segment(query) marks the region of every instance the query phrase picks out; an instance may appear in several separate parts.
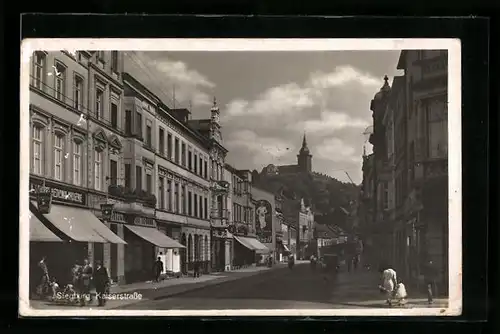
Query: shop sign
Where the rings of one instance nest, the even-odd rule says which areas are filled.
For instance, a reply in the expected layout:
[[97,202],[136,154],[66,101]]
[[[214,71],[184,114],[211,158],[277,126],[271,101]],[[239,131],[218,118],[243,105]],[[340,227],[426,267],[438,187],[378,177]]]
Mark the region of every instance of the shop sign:
[[256,234],[262,237],[267,237],[267,235],[272,233],[273,216],[274,214],[271,203],[266,200],[259,200],[256,205],[255,212]]
[[213,229],[212,232],[212,237],[217,238],[227,238],[228,236],[228,231],[226,230],[219,230]]
[[268,243],[268,244],[272,243],[272,236],[257,236],[257,239],[262,243]]
[[[86,194],[82,192],[73,190],[69,187],[64,186],[55,184],[47,180],[44,187],[49,188],[52,195],[52,199],[53,201],[69,203],[73,203],[82,205],[86,205]],[[33,194],[36,194],[43,185],[43,181],[39,180],[30,180],[30,189],[34,190]]]
[[156,227],[156,221],[154,218],[140,217],[135,217],[134,220],[134,224],[136,225],[148,227]]

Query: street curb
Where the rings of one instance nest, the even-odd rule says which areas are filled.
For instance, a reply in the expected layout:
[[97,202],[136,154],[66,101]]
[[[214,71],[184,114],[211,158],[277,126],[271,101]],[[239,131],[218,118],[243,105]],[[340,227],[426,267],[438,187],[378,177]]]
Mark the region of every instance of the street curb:
[[[203,282],[200,286],[189,289],[183,291],[179,291],[165,294],[152,298],[145,299],[139,300],[135,302],[124,305],[113,307],[108,309],[114,310],[118,309],[146,301],[156,301],[165,299],[200,290],[208,287],[212,287],[239,280],[257,276],[266,273],[274,272],[285,269],[288,269],[288,267],[281,267],[279,268],[275,268],[268,270],[262,270],[257,272],[253,272],[253,273],[247,276],[240,277],[236,277],[231,279],[225,280],[222,277],[219,282],[217,279],[212,281],[207,281],[214,283],[203,284]],[[168,287],[164,288],[168,290]]]

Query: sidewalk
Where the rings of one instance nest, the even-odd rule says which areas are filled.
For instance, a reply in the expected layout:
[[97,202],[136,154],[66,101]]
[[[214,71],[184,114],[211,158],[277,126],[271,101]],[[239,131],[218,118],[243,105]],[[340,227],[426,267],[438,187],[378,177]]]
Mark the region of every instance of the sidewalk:
[[[187,276],[179,278],[173,278],[158,282],[143,282],[111,287],[110,296],[116,300],[108,300],[104,307],[97,307],[95,300],[92,305],[87,306],[84,308],[113,309],[151,299],[161,299],[170,297],[187,292],[207,287],[264,273],[273,270],[281,269],[287,266],[282,264],[277,264],[271,268],[265,267],[249,267],[235,271],[225,272],[203,275],[197,278]],[[78,308],[81,306],[75,305],[69,305],[57,302],[34,300],[30,300],[31,307],[37,309],[55,309]]]
[[[378,308],[378,307],[385,308],[389,306],[385,303],[385,295],[381,294],[378,288],[380,281],[380,274],[376,272],[359,269],[353,273],[343,272],[338,274],[331,297],[331,301],[339,305]],[[438,308],[446,308],[448,305],[448,298],[440,298],[434,299],[434,303],[429,306],[426,295],[418,291],[413,291],[407,288],[408,297],[407,302],[404,306],[392,306],[394,307],[415,308],[413,307]]]

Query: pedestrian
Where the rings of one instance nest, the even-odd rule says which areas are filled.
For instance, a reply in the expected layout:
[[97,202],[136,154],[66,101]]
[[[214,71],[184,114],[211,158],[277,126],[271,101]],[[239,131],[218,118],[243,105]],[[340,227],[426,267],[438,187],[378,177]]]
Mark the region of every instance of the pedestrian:
[[395,290],[395,297],[396,302],[398,305],[402,305],[406,304],[407,293],[406,288],[402,281],[400,280]]
[[48,294],[50,286],[50,282],[48,268],[46,260],[46,256],[43,256],[41,260],[38,263],[39,270],[40,272],[40,276],[39,283],[36,290],[37,295],[41,298],[44,298]]
[[80,306],[85,306],[86,300],[88,298],[90,303],[92,301],[91,294],[91,286],[92,282],[93,270],[92,266],[90,264],[88,259],[84,259],[84,264],[82,268],[81,274],[80,293]]
[[359,256],[360,255],[356,254],[353,259],[353,263],[354,271],[357,271],[357,269],[359,262]]
[[392,306],[392,301],[396,286],[397,286],[397,275],[395,270],[390,267],[392,266],[387,265],[386,266],[382,266],[380,270],[382,273],[382,283],[379,287],[381,291],[385,292],[386,296],[386,303],[390,306]]
[[423,269],[424,269],[424,276],[427,288],[428,304],[432,304],[434,301],[434,297],[437,293],[437,286],[436,281],[437,271],[432,260],[429,260],[425,265]]
[[94,273],[93,280],[96,291],[97,298],[98,302],[98,306],[104,306],[106,302],[106,298],[105,294],[108,293],[109,285],[110,281],[107,269],[102,265],[101,261],[96,261],[96,269]]
[[314,272],[316,268],[317,260],[314,254],[312,254],[310,260],[310,265],[313,272]]
[[193,266],[194,271],[193,276],[194,278],[198,278],[199,276],[199,261],[195,261],[194,264],[194,268]]
[[294,265],[294,256],[292,255],[290,255],[288,261],[288,266],[290,270],[292,270]]
[[158,282],[160,281],[161,274],[162,274],[164,269],[164,265],[160,257],[157,257],[157,259],[155,262],[153,266],[154,278],[155,281]]

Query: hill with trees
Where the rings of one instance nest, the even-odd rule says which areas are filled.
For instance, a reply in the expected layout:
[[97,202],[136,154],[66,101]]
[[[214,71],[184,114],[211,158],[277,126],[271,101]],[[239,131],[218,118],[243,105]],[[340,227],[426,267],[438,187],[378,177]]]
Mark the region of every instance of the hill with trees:
[[256,171],[252,172],[254,182],[260,187],[272,192],[285,198],[285,202],[294,203],[296,209],[300,209],[300,201],[303,197],[306,206],[310,206],[315,214],[315,219],[319,224],[336,225],[348,232],[353,229],[347,223],[347,218],[353,206],[358,199],[360,187],[351,183],[342,182],[327,175],[318,173],[300,174],[260,174]]

